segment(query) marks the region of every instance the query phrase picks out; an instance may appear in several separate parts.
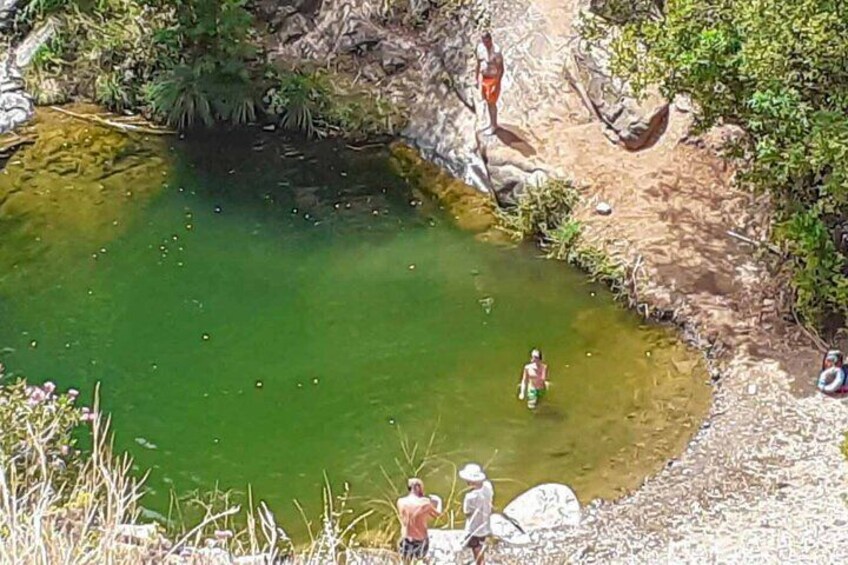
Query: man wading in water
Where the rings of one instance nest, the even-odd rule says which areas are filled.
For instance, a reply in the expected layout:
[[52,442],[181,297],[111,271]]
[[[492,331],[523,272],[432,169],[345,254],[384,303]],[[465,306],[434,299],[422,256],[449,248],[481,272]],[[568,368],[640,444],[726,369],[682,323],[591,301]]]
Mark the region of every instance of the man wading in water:
[[499,127],[497,119],[497,104],[500,93],[502,79],[504,72],[504,61],[500,47],[494,44],[490,32],[485,32],[482,36],[481,41],[476,50],[476,82],[481,91],[482,97],[487,104],[490,123],[483,133],[490,136],[495,133]]
[[524,367],[519,390],[519,400],[524,400],[526,395],[528,408],[533,409],[537,406],[538,402],[543,396],[548,387],[547,378],[547,365],[542,362],[542,354],[540,350],[535,349],[531,351],[531,361]]

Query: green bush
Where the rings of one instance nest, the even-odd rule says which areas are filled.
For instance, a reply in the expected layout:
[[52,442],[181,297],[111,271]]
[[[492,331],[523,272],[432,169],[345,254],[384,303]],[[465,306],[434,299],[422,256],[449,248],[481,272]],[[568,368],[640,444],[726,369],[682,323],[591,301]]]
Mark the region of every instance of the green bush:
[[54,479],[56,489],[73,479],[80,466],[75,447],[74,429],[84,420],[89,420],[89,412],[76,406],[76,390],[61,394],[57,392],[53,383],[47,382],[40,386],[28,385],[24,379],[13,383],[0,385],[0,467],[6,472],[14,469],[20,488],[24,489],[45,479],[48,474]]
[[[638,93],[648,84],[658,84],[666,96],[689,95],[695,104],[701,129],[720,123],[738,124],[749,134],[735,153],[746,164],[740,180],[756,189],[770,192],[777,209],[778,235],[794,255],[796,270],[793,282],[797,295],[797,310],[806,323],[821,326],[836,315],[844,325],[848,311],[848,265],[835,237],[835,223],[848,217],[848,66],[845,62],[848,51],[848,18],[842,3],[829,0],[667,0],[663,18],[632,17],[621,26],[607,26],[613,52],[612,63],[615,73],[628,80]],[[597,38],[598,26],[593,24],[591,31]]]
[[290,130],[303,132],[310,137],[314,135],[325,136],[335,132],[347,136],[371,136],[394,133],[403,123],[399,110],[379,98],[374,97],[365,92],[356,90],[340,77],[322,71],[290,70],[269,73],[269,80],[273,83],[263,98],[264,111],[270,116],[277,118],[281,126]]
[[538,237],[543,239],[555,230],[566,223],[578,198],[577,193],[569,181],[552,180],[540,185],[528,185],[518,197],[516,205],[509,209],[499,211],[499,218],[501,227],[516,239],[524,239],[530,237]]

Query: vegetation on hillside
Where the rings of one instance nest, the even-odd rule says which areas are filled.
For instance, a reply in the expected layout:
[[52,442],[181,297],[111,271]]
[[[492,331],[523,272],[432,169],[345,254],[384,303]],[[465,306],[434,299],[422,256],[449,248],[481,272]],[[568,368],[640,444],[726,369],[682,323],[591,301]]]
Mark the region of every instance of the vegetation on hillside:
[[848,9],[844,2],[829,0],[666,0],[662,14],[651,0],[609,0],[602,12],[607,18],[600,26],[596,19],[585,28],[588,36],[596,40],[603,36],[611,42],[613,72],[628,80],[637,93],[649,85],[659,85],[666,96],[687,95],[694,102],[701,129],[721,123],[739,125],[747,134],[731,153],[743,163],[741,182],[771,195],[777,211],[775,236],[791,258],[796,310],[805,323],[830,331],[848,322],[848,102]]
[[74,98],[91,99],[114,111],[142,111],[147,117],[181,128],[218,123],[238,125],[254,121],[259,113],[285,127],[314,135],[369,135],[394,132],[400,121],[398,112],[383,101],[317,70],[269,68],[259,53],[254,21],[246,0],[30,0],[18,14],[17,26],[21,33],[49,17],[57,22],[58,33],[36,56],[27,78],[39,104],[62,103]]
[[[348,550],[357,548],[359,525],[368,515],[355,513],[346,506],[347,492],[337,497],[325,485],[323,514],[310,529],[311,543],[295,548],[264,502],[255,507],[249,494],[246,509],[233,502],[227,493],[216,491],[196,496],[189,504],[200,512],[185,512],[192,508],[178,508],[168,529],[159,523],[141,524],[140,516],[144,477],[135,476],[131,459],[126,455],[114,456],[107,419],[89,408],[78,406],[76,390],[60,393],[52,382],[32,386],[24,380],[3,379],[3,367],[0,363],[0,513],[0,563],[120,563],[130,565],[166,562],[171,555],[200,565],[249,555],[258,562],[334,563]],[[85,438],[86,448],[78,449],[77,438]],[[187,514],[197,514],[197,520],[189,523]]]
[[580,196],[570,182],[553,179],[539,186],[528,185],[519,195],[515,206],[498,212],[499,227],[517,241],[533,237],[550,258],[564,261],[585,271],[592,279],[607,285],[617,297],[624,298],[627,293],[625,278],[625,269],[601,250],[583,240],[583,225],[573,217],[572,212]]

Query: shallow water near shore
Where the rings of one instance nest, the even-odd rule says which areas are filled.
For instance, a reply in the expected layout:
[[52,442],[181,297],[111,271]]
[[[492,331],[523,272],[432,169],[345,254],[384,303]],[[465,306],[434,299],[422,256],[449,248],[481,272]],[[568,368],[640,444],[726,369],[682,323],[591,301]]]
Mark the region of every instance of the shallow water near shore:
[[[622,495],[682,448],[706,412],[710,396],[697,355],[679,344],[669,329],[647,325],[614,303],[609,293],[562,264],[541,259],[531,246],[511,248],[489,244],[461,229],[437,200],[403,180],[385,149],[353,151],[335,142],[294,143],[273,134],[245,131],[190,135],[187,140],[127,141],[126,136],[67,119],[54,122],[36,145],[17,154],[0,177],[0,359],[16,374],[82,389],[89,401],[96,381],[101,383],[102,408],[112,414],[117,447],[131,451],[140,470],[151,469],[145,506],[165,514],[170,490],[252,487],[255,499],[267,500],[286,528],[298,532],[301,521],[291,500],[298,499],[312,516],[319,510],[324,473],[335,486],[347,481],[360,507],[389,489],[385,476],[400,481],[401,439],[428,444],[438,461],[425,476],[431,490],[445,492],[453,481],[453,467],[472,459],[485,464],[496,485],[498,507],[533,484],[551,481],[572,485],[581,500]],[[515,399],[521,369],[532,346],[544,350],[553,386],[536,412]]]

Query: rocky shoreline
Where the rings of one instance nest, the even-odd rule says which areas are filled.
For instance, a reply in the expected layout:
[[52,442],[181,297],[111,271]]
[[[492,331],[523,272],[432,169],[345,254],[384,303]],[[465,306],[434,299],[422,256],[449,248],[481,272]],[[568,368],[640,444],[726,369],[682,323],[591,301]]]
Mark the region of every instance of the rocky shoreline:
[[[829,563],[843,561],[848,549],[848,464],[839,449],[848,425],[847,402],[818,395],[810,385],[821,357],[802,331],[785,319],[786,303],[779,267],[750,245],[728,236],[730,230],[756,242],[768,239],[769,203],[735,188],[732,169],[717,153],[724,141],[739,133],[726,128],[693,138],[691,109],[685,100],[637,104],[605,74],[603,56],[587,52],[575,30],[579,11],[590,6],[581,0],[467,0],[448,12],[416,3],[434,14],[412,30],[376,0],[258,2],[277,16],[268,32],[268,50],[275,59],[316,61],[343,67],[408,108],[411,120],[403,136],[427,158],[478,189],[494,193],[499,201],[509,201],[523,186],[553,177],[572,179],[581,191],[581,204],[574,214],[583,223],[585,239],[627,268],[633,306],[644,315],[678,323],[685,338],[707,354],[711,367],[714,401],[710,414],[683,453],[631,494],[614,502],[594,502],[583,509],[580,525],[532,532],[533,545],[494,547],[489,563],[647,563],[762,562]],[[472,50],[480,29],[489,27],[504,50],[507,66],[502,102],[502,133],[488,138],[476,134],[485,124],[472,83]],[[454,563],[455,557],[448,548],[437,548],[437,563]],[[602,201],[612,206],[611,216],[597,216],[594,205]],[[22,92],[3,86],[0,95]],[[379,562],[373,553],[359,562]]]
[[[729,128],[691,137],[691,108],[685,100],[636,106],[603,76],[603,58],[587,54],[576,32],[578,12],[589,4],[540,0],[468,2],[459,13],[429,24],[411,38],[379,26],[380,15],[375,2],[327,2],[297,40],[276,45],[276,56],[329,60],[350,55],[337,52],[326,38],[365,37],[357,30],[370,25],[370,45],[354,58],[363,75],[410,108],[411,122],[404,136],[426,157],[468,183],[507,200],[526,183],[553,177],[574,179],[584,197],[576,215],[583,222],[586,239],[627,268],[633,305],[646,316],[672,321],[710,360],[714,393],[712,411],[685,451],[635,492],[615,502],[594,502],[584,509],[580,526],[533,532],[532,547],[495,547],[492,563],[560,563],[567,562],[666,563],[838,562],[848,546],[848,465],[839,448],[848,424],[846,402],[816,394],[811,384],[821,356],[801,330],[785,319],[787,297],[781,293],[780,266],[758,255],[754,247],[728,235],[730,230],[756,242],[768,239],[769,203],[734,187],[733,168],[718,155],[722,144],[739,133]],[[481,28],[488,27],[504,50],[507,66],[501,105],[506,135],[483,139],[475,133],[486,125],[474,100],[471,49]],[[381,72],[374,63],[381,45],[409,41],[408,64],[400,73]],[[593,212],[598,201],[612,204],[613,215],[601,217]],[[436,562],[453,562],[453,557],[442,551]],[[334,18],[342,8],[356,17]],[[616,124],[613,116],[632,116]]]

